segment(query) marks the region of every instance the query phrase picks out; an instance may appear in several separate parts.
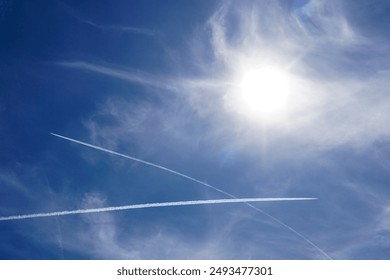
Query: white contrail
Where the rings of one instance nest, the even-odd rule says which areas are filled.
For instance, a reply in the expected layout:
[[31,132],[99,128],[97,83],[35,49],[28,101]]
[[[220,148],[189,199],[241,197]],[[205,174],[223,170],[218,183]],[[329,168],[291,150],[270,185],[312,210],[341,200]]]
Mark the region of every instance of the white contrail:
[[185,178],[192,181],[196,182],[214,190],[218,192],[228,196],[232,198],[238,198],[226,192],[207,183],[196,179],[187,175],[162,166],[157,164],[152,163],[147,161],[123,154],[107,149],[97,146],[84,142],[67,137],[63,136],[53,133],[51,133],[51,135],[70,141],[76,143],[86,146],[115,155],[129,159],[147,165],[166,171]]
[[261,202],[284,201],[313,200],[318,199],[316,198],[242,198],[238,199],[227,199],[205,200],[182,201],[172,202],[153,203],[139,204],[135,204],[129,205],[98,208],[83,209],[64,211],[44,213],[29,214],[23,215],[19,215],[4,217],[0,217],[0,221],[13,220],[27,219],[48,217],[70,215],[81,214],[94,213],[114,211],[119,211],[133,209],[154,208],[163,207],[184,206],[193,205],[216,204],[236,203],[251,202]]
[[[169,172],[187,179],[200,184],[216,191],[229,197],[233,199],[237,199],[237,197],[231,194],[209,184],[182,173],[176,171],[157,164],[152,163],[147,161],[130,156],[123,154],[104,148],[74,139],[56,134],[51,132],[51,135],[82,145],[105,152],[125,158],[151,166],[160,169],[164,171]],[[315,244],[303,235],[294,229],[275,217],[261,209],[253,205],[248,202],[243,202],[248,206],[266,216],[293,233],[302,239],[313,247],[328,259],[333,259],[328,254]]]

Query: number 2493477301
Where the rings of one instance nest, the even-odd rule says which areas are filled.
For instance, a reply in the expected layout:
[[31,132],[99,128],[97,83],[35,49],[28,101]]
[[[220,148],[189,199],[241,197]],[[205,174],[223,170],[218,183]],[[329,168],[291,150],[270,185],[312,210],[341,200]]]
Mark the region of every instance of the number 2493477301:
[[264,276],[269,275],[269,276],[273,275],[272,272],[272,268],[270,267],[250,267],[243,266],[239,267],[210,267],[210,275],[253,275]]

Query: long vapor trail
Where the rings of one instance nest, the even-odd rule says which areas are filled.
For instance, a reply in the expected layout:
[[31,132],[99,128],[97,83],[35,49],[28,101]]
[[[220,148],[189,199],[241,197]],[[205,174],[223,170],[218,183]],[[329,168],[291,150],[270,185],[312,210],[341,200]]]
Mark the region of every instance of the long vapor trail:
[[[233,199],[238,199],[237,197],[219,188],[213,186],[207,183],[187,175],[160,165],[156,164],[140,159],[120,153],[104,148],[84,142],[54,133],[49,133],[52,135],[69,141],[89,147],[98,150],[111,154],[115,155],[138,162],[176,175],[185,178],[189,180],[200,184],[208,188],[212,189]],[[294,229],[275,217],[261,209],[253,205],[250,202],[246,201],[242,202],[256,211],[261,213],[291,232],[299,237],[309,244],[324,256],[328,259],[333,259],[328,254],[315,244],[303,235]]]
[[23,215],[19,215],[4,217],[0,217],[0,221],[13,220],[27,219],[48,217],[70,215],[81,214],[94,213],[114,211],[120,211],[133,209],[154,208],[164,207],[185,206],[194,205],[217,204],[235,203],[252,202],[261,202],[284,201],[313,200],[318,198],[242,198],[238,199],[227,199],[205,200],[182,201],[172,202],[153,203],[139,204],[135,204],[129,205],[98,208],[83,209],[64,211],[44,213],[29,214]]
[[156,164],[140,159],[130,156],[123,154],[107,149],[100,147],[84,142],[67,137],[63,136],[53,133],[51,133],[51,135],[70,141],[79,144],[92,148],[109,153],[115,155],[132,160],[137,162],[157,168],[174,174],[183,177],[187,179],[205,186],[225,195],[226,195],[232,198],[238,198],[234,196],[205,182],[201,181],[189,176],[171,169],[164,167],[160,165]]

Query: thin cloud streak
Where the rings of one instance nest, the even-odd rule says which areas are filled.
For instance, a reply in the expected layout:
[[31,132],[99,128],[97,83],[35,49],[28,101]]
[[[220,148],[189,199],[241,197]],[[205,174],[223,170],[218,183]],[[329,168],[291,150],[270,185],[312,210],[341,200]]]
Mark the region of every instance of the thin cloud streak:
[[83,209],[66,211],[43,213],[31,214],[11,216],[5,217],[0,217],[0,221],[26,219],[48,217],[59,216],[80,214],[95,213],[127,210],[134,209],[155,208],[164,207],[185,206],[194,205],[217,204],[235,203],[250,202],[261,202],[284,201],[293,201],[310,200],[314,200],[318,198],[243,198],[241,199],[228,199],[206,200],[181,201],[173,202],[154,203],[138,204],[119,206],[87,209]]
[[147,86],[159,89],[162,89],[175,92],[182,92],[183,89],[198,89],[217,90],[217,91],[225,89],[232,85],[230,83],[225,81],[212,79],[181,78],[175,78],[161,77],[157,76],[137,70],[124,69],[119,67],[105,66],[93,63],[82,61],[60,61],[55,63],[56,65],[69,68],[81,70],[85,70],[97,73],[132,83],[138,84],[142,86]]
[[108,30],[120,31],[133,33],[135,34],[139,34],[151,36],[156,36],[156,34],[154,31],[143,28],[125,26],[117,25],[105,25],[97,24],[89,20],[78,18],[78,20],[89,25],[99,29]]
[[55,63],[60,66],[77,69],[86,70],[94,72],[116,78],[145,86],[149,86],[162,89],[171,90],[175,90],[174,84],[176,83],[172,80],[159,78],[152,75],[137,71],[123,70],[110,67],[103,66],[91,63],[82,61],[77,61],[69,62],[64,61]]
[[[125,158],[157,168],[167,172],[172,173],[179,176],[200,184],[216,191],[229,197],[233,199],[238,199],[237,197],[231,194],[209,184],[205,182],[199,180],[192,177],[176,171],[156,164],[123,154],[107,149],[77,140],[57,134],[51,132],[51,135],[79,144],[95,149]],[[246,205],[250,207],[256,211],[261,213],[268,217],[286,229],[290,231],[301,238],[306,242],[312,246],[328,259],[332,259],[329,255],[314,243],[308,239],[300,233],[294,229],[270,214],[261,209],[256,207],[248,202],[243,201]]]
[[59,1],[59,2],[64,9],[65,12],[72,17],[81,22],[98,29],[105,30],[120,31],[150,36],[156,36],[156,32],[153,31],[149,29],[137,27],[120,25],[109,25],[99,24],[95,22],[88,19],[86,19],[80,16],[78,12],[67,4],[61,1]]

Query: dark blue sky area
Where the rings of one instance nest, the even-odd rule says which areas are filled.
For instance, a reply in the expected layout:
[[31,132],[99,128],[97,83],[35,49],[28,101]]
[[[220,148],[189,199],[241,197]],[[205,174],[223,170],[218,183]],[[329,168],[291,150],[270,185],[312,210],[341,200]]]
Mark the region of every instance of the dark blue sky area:
[[[48,212],[148,203],[238,197],[313,197],[319,200],[257,203],[258,211],[242,203],[141,209],[18,220],[0,221],[0,259],[390,259],[390,110],[389,3],[378,0],[347,1],[293,0],[265,1],[22,1],[0,0],[0,217]],[[58,138],[49,133],[55,133],[147,161],[189,176],[202,183],[141,163]],[[258,75],[249,84],[248,77],[254,73]]]

